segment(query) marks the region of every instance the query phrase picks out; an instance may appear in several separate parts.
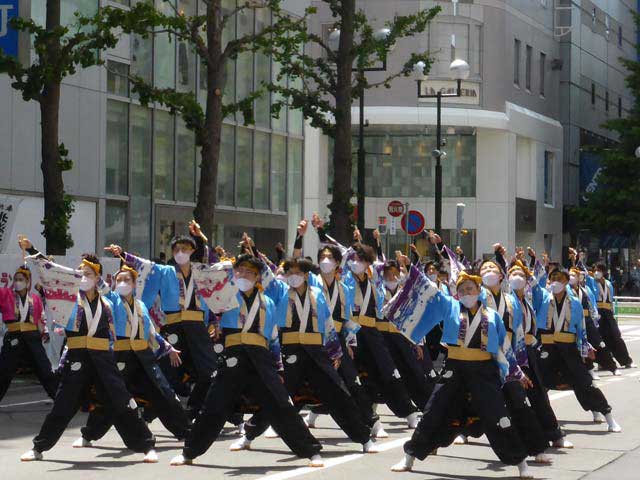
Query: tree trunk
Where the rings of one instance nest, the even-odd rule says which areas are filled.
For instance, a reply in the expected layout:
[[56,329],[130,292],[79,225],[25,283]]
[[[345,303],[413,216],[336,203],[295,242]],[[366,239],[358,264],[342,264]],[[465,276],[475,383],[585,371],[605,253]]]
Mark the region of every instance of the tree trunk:
[[221,4],[220,0],[212,0],[207,9],[207,42],[209,57],[207,64],[207,93],[205,119],[205,129],[200,140],[201,146],[201,173],[197,203],[194,212],[194,218],[200,225],[204,233],[213,241],[213,235],[215,215],[215,208],[217,200],[217,182],[223,118],[222,105],[222,93],[224,85],[224,63],[222,59],[222,30],[221,26],[222,16]]
[[355,9],[355,0],[342,0],[342,8],[340,38],[337,62],[337,82],[335,98],[336,104],[334,156],[333,200],[330,205],[331,213],[330,220],[333,234],[338,241],[344,244],[350,243],[352,238],[352,225],[350,216],[352,208],[351,203],[352,191],[351,187],[352,167],[352,140],[351,129],[352,79],[353,57],[351,53],[353,45]]
[[[66,255],[68,233],[64,202],[64,187],[60,162],[59,139],[59,107],[61,86],[59,82],[45,84],[39,104],[41,113],[41,168],[43,175],[44,206],[43,233],[46,239],[46,248],[47,254],[58,255]],[[60,0],[47,0],[46,25],[47,30],[51,31],[60,25]],[[58,55],[59,45],[57,41],[50,43],[47,54],[47,61],[54,62]]]

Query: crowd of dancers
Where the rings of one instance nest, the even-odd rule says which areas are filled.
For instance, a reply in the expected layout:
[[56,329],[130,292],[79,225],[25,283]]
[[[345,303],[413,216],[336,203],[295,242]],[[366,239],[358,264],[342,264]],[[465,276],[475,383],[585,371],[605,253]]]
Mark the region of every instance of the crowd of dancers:
[[[364,453],[377,453],[376,439],[388,437],[376,408],[383,403],[414,432],[393,472],[410,471],[416,459],[423,460],[443,447],[485,434],[499,460],[517,467],[520,478],[533,478],[527,462],[552,463],[551,448],[574,448],[560,428],[547,391],[572,389],[581,407],[611,432],[621,432],[606,397],[594,383],[598,369],[620,374],[619,368],[635,368],[613,314],[613,289],[602,263],[589,269],[575,250],[570,250],[570,265],[564,266],[520,248],[510,256],[499,243],[492,259],[470,265],[461,250],[451,251],[433,231],[428,234],[429,254],[421,258],[414,247],[410,257],[397,252],[394,260],[384,257],[378,233],[374,232],[372,245],[366,245],[356,229],[352,244],[344,247],[326,234],[322,220],[315,214],[310,222],[300,221],[291,257],[269,260],[245,233],[236,256],[219,246],[211,248],[196,222],[189,223],[189,235],[175,237],[171,242],[172,258],[166,265],[142,259],[114,244],[104,248],[122,261],[110,287],[97,256],[85,255],[77,268],[80,279],[71,299],[76,303],[68,319],[47,328],[44,313],[50,291],[33,284],[28,262],[14,273],[12,288],[0,288],[0,312],[6,329],[0,354],[0,400],[4,397],[19,365],[29,364],[54,404],[22,461],[40,460],[56,444],[78,410],[90,411],[75,448],[89,448],[114,426],[127,448],[144,454],[143,462],[156,463],[155,439],[147,424],[156,418],[185,446],[170,465],[190,465],[211,447],[227,422],[237,425],[241,435],[229,448],[234,451],[248,450],[259,435],[279,436],[296,456],[308,459],[311,467],[323,467],[322,443],[311,433],[320,415],[329,414],[348,438]],[[232,302],[213,304],[196,274],[202,268],[228,273]],[[52,368],[43,346],[51,334],[66,336],[60,363]],[[18,238],[25,255],[55,267],[25,237]],[[303,237],[314,229],[322,245],[317,252],[303,252]],[[310,411],[304,418],[299,414],[303,407]]]

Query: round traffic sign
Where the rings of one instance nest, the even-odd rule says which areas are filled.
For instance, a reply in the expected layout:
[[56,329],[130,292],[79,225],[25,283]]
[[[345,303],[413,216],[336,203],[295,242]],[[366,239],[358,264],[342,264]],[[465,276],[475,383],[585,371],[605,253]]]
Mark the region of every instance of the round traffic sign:
[[[425,226],[425,218],[419,211],[411,210],[407,214],[403,215],[401,222],[401,226],[404,231],[408,233],[408,235],[414,236],[420,234],[424,230]],[[407,215],[408,217],[408,223],[407,220]]]
[[397,217],[401,216],[404,212],[405,207],[403,203],[397,200],[395,200],[388,203],[388,213],[393,217]]

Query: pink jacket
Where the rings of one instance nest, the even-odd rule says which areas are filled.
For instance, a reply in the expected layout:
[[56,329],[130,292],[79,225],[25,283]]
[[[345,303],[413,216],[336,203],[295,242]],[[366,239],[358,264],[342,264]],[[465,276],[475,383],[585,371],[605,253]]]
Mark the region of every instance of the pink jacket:
[[[4,322],[18,320],[20,318],[15,314],[18,310],[18,306],[16,303],[18,297],[12,288],[5,288],[0,288],[0,313]],[[30,321],[37,325],[41,331],[45,325],[43,318],[43,304],[40,296],[36,293],[28,293],[33,302],[33,307],[30,312],[31,316]]]

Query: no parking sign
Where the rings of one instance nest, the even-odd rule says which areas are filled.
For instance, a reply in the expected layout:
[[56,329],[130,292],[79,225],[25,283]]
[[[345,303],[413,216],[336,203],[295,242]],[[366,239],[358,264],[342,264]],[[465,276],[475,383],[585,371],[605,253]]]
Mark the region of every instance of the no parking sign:
[[425,219],[423,215],[418,211],[414,210],[410,210],[407,214],[403,215],[401,222],[401,227],[408,235],[413,236],[420,234],[424,230],[425,226]]

